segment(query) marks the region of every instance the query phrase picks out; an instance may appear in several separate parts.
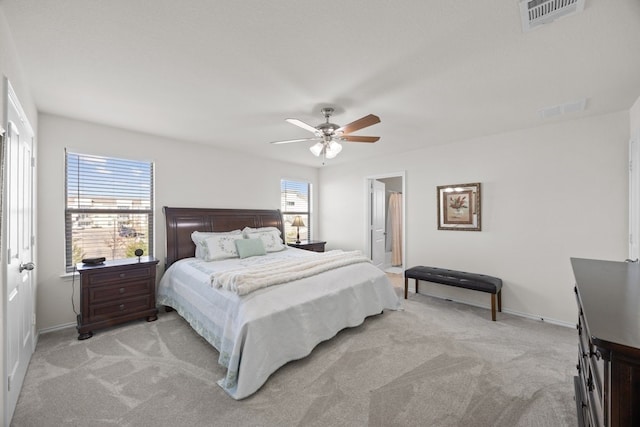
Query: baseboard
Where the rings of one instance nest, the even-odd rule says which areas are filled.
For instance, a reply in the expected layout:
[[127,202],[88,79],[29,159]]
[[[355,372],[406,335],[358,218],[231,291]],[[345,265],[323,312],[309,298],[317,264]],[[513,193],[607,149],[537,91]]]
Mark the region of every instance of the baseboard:
[[52,327],[40,329],[37,334],[40,334],[52,332],[64,329],[71,327],[76,327],[77,323],[76,322],[72,322],[72,323],[63,324],[54,326]]
[[[542,316],[509,309],[503,307],[502,312],[530,319],[544,322],[574,329],[576,324],[551,318],[547,318]],[[424,295],[436,298],[481,308],[491,310],[490,305],[481,304],[474,301],[469,301],[440,296],[424,292],[419,292],[420,295]]]

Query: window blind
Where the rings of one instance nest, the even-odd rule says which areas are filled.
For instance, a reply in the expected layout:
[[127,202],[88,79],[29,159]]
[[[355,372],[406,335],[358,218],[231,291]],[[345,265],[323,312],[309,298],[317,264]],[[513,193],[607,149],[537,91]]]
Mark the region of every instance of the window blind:
[[285,180],[281,180],[281,207],[285,228],[285,242],[294,242],[299,228],[291,226],[296,216],[300,216],[306,227],[300,227],[300,238],[308,241],[311,237],[311,229],[310,225],[311,217],[311,207],[310,203],[311,197],[311,184],[307,182]]
[[134,257],[134,251],[139,248],[143,250],[145,255],[153,256],[153,205],[154,184],[153,163],[123,159],[82,154],[65,151],[65,192],[66,272],[73,271],[75,264],[88,257],[104,257],[108,259],[116,259]]

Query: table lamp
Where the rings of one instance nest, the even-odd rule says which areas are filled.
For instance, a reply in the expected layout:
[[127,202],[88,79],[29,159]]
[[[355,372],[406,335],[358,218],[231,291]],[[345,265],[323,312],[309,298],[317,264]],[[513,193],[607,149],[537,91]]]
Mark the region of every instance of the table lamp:
[[295,243],[299,244],[301,242],[300,239],[299,228],[301,227],[305,227],[305,225],[301,217],[302,216],[296,216],[293,221],[291,225],[297,228],[297,238]]

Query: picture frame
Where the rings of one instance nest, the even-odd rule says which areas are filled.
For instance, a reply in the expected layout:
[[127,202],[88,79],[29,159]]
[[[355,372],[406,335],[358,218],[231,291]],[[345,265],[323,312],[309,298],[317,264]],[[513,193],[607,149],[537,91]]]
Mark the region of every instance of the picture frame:
[[437,204],[438,230],[468,231],[481,231],[481,183],[467,183],[465,184],[458,184],[437,186]]

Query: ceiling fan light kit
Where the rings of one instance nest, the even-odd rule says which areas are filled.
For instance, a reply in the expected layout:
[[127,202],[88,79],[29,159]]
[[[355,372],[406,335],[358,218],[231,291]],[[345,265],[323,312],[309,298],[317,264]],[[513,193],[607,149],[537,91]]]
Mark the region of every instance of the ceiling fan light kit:
[[342,150],[342,145],[335,141],[331,140],[330,142],[322,141],[324,142],[318,142],[310,147],[310,151],[317,157],[323,154],[325,158],[330,159],[335,158]]
[[278,141],[271,142],[274,144],[281,144],[297,142],[316,141],[316,143],[310,147],[310,151],[317,157],[321,156],[325,159],[331,159],[336,157],[342,150],[342,146],[339,142],[356,142],[373,143],[379,140],[379,137],[351,135],[351,133],[380,122],[380,118],[372,114],[363,117],[344,126],[339,126],[328,121],[334,111],[335,108],[327,107],[320,109],[325,118],[325,122],[315,127],[295,118],[288,118],[286,121],[301,128],[313,133],[315,137],[290,140]]

